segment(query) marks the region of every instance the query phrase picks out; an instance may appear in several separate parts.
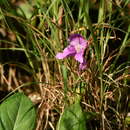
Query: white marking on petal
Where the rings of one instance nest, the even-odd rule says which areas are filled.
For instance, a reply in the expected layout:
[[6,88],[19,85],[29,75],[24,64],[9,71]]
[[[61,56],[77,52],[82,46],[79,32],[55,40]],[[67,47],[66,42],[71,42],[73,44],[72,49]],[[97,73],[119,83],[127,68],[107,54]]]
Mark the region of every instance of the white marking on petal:
[[83,48],[84,50],[84,48],[82,45],[78,44],[77,44],[76,46],[75,44],[75,49],[78,54]]

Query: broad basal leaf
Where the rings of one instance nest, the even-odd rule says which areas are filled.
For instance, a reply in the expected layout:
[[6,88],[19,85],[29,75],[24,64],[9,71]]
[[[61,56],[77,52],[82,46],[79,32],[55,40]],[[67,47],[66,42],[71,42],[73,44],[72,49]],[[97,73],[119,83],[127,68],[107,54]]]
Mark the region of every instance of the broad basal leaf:
[[32,103],[29,98],[24,95],[23,93],[17,93],[13,95],[6,99],[0,106],[0,130],[34,130],[35,128],[35,123],[36,115],[35,110]]
[[75,102],[77,103],[71,105],[70,107],[66,108],[62,115],[61,116],[57,126],[57,130],[86,130],[86,123],[85,118],[83,113],[79,102]]

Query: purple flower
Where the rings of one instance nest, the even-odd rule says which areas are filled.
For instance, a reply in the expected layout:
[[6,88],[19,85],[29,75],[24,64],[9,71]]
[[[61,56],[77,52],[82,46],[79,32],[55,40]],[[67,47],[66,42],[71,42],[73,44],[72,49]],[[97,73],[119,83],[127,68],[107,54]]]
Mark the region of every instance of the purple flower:
[[81,70],[85,69],[87,65],[87,63],[84,57],[84,53],[86,48],[87,48],[88,44],[88,41],[83,38],[80,34],[72,34],[69,38],[68,40],[69,44],[63,51],[62,53],[58,53],[56,56],[57,59],[62,59],[66,58],[70,56],[74,56],[75,59],[80,63],[79,68]]

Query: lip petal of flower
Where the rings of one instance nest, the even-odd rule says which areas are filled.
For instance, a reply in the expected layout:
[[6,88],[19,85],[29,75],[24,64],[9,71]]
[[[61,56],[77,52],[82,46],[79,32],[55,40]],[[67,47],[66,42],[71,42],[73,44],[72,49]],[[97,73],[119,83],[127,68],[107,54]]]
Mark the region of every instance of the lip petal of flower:
[[70,45],[64,49],[63,53],[58,53],[56,56],[57,59],[63,59],[69,56],[74,56],[76,53],[76,51],[74,47]]
[[79,69],[82,70],[86,68],[86,65],[87,63],[84,57],[84,53],[86,48],[87,48],[88,44],[87,40],[86,40],[79,34],[74,34],[70,35],[70,36],[68,40],[70,45],[67,46],[63,51],[63,52],[58,53],[56,56],[57,59],[62,59],[66,58],[70,56],[74,56],[75,59],[79,62],[80,62]]
[[81,51],[77,53],[76,53],[74,57],[78,62],[83,63],[84,57],[83,58],[84,52],[85,51]]

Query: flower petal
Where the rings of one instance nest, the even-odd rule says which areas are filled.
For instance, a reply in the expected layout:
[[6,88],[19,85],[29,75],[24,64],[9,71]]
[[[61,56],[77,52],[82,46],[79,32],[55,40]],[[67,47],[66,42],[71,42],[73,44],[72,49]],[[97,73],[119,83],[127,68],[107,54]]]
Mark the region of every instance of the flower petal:
[[89,42],[82,37],[80,37],[80,42],[79,42],[85,49],[87,47],[88,43]]
[[84,60],[83,54],[84,56],[84,51],[83,50],[81,51],[80,52],[75,54],[75,59],[81,63],[83,63],[83,58]]
[[80,63],[79,68],[80,70],[84,70],[87,66],[87,63],[85,59],[84,59],[83,63]]
[[76,46],[78,44],[83,45],[81,46],[85,49],[86,48],[88,43],[87,40],[86,40],[79,34],[72,34],[69,38],[70,45]]
[[79,34],[71,34],[68,40],[70,41],[68,42],[70,42],[76,38],[79,37],[83,37]]
[[70,45],[64,49],[63,53],[58,53],[56,56],[57,59],[61,59],[65,58],[69,56],[74,56],[76,53],[76,51],[74,47]]
[[64,54],[62,53],[58,53],[56,56],[57,59],[63,59],[64,58]]

